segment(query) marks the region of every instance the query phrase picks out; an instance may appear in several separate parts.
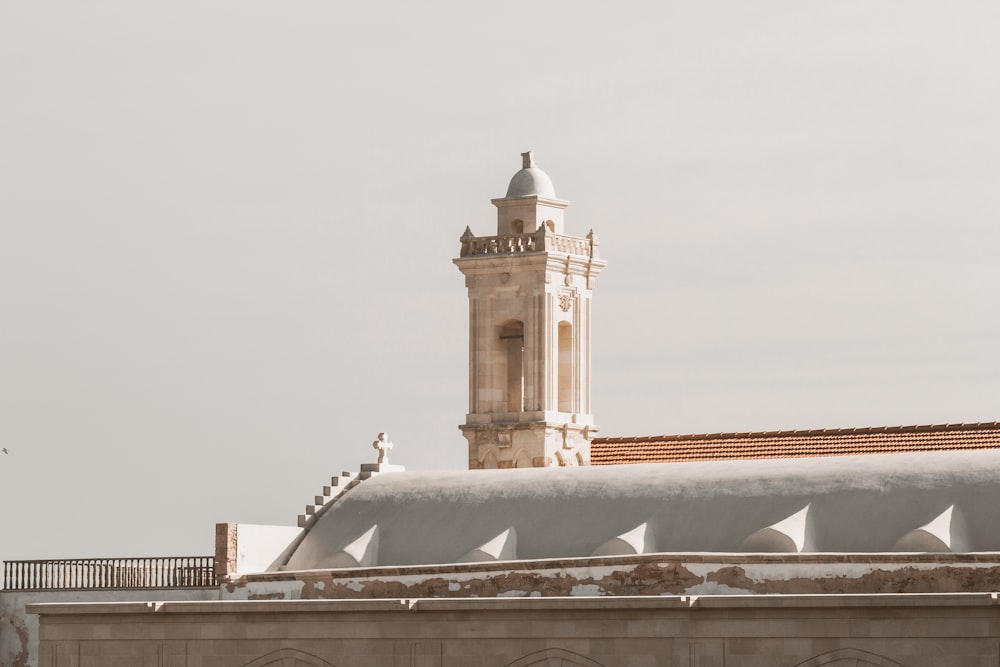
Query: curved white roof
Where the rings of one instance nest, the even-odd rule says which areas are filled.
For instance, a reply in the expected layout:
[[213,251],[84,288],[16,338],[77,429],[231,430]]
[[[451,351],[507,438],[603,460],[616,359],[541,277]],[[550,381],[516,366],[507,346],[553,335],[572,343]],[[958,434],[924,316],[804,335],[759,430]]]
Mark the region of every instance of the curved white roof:
[[531,166],[520,170],[513,176],[509,184],[505,198],[516,198],[534,196],[551,199],[556,199],[554,187],[548,175],[538,167]]
[[[985,450],[818,458],[469,471],[385,473],[364,482],[337,500],[313,525],[289,559],[286,569],[313,569],[362,565],[392,566],[470,561],[580,557],[610,553],[782,551],[793,548],[816,552],[890,552],[907,534],[933,526],[951,551],[1000,551],[1000,451]],[[948,527],[937,526],[947,511]]]

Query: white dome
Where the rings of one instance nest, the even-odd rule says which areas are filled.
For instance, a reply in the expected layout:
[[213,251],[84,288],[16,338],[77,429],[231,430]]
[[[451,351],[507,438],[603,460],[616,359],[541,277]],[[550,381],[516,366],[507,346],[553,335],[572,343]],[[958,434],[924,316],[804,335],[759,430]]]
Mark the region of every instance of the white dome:
[[556,198],[554,187],[551,180],[547,174],[537,167],[532,166],[520,170],[513,176],[507,189],[506,198],[517,198],[535,196],[552,199]]

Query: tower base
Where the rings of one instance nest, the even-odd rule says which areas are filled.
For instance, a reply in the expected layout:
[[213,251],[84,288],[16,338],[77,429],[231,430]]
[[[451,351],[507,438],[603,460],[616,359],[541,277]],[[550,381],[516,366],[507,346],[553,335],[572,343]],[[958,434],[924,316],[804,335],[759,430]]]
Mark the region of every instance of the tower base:
[[589,465],[590,443],[598,428],[592,425],[545,422],[525,423],[469,424],[458,426],[469,443],[469,469],[484,469]]

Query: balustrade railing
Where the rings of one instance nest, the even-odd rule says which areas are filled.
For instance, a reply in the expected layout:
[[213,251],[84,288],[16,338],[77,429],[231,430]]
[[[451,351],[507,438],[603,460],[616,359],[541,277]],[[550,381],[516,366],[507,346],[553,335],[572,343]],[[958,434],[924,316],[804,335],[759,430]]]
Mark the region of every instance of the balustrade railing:
[[468,234],[461,238],[462,247],[460,257],[528,253],[546,251],[563,252],[574,255],[597,258],[596,244],[591,236],[581,238],[540,232],[526,234],[502,236],[488,236],[478,237]]
[[546,250],[551,250],[576,255],[589,256],[593,254],[591,250],[593,246],[589,239],[584,239],[575,237],[555,235],[546,235],[545,239],[546,243]]
[[462,256],[466,256],[536,252],[537,247],[535,234],[522,234],[520,235],[476,237],[463,241]]
[[8,590],[56,590],[186,588],[209,587],[216,585],[213,556],[195,556],[189,557],[110,558],[4,561],[3,589]]

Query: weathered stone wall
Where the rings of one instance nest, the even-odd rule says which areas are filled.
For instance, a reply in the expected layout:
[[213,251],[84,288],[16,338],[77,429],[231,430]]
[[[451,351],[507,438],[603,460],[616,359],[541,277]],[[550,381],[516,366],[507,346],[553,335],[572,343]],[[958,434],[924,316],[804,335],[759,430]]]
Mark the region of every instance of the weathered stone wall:
[[162,589],[118,590],[0,591],[0,667],[38,667],[38,616],[24,612],[27,604],[39,603],[72,602],[76,603],[130,601],[197,600],[215,600],[219,598],[219,588],[204,589]]
[[337,667],[525,667],[546,663],[569,667],[777,667],[841,665],[928,667],[993,667],[999,662],[1000,612],[995,594],[962,595],[649,597],[323,601],[228,601],[199,603],[59,605],[35,605],[30,609],[41,614],[41,663],[47,667],[105,667],[119,665],[150,667],[293,667],[333,665]]
[[229,599],[324,599],[627,596],[738,594],[848,594],[986,592],[1000,591],[1000,554],[655,554],[577,559],[458,564],[452,565],[274,572],[254,574],[229,580],[223,587],[222,596]]

